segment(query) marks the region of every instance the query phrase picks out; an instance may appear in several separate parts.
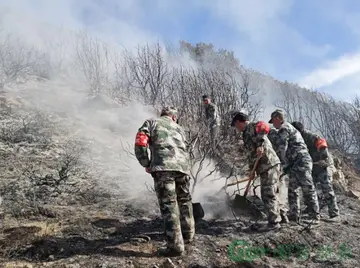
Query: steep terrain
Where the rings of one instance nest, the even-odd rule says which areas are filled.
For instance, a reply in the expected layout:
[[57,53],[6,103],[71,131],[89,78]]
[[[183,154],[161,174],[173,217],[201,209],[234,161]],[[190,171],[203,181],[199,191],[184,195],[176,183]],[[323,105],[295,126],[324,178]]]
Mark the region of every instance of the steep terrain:
[[[195,242],[188,247],[185,256],[168,259],[154,256],[156,249],[164,243],[163,228],[154,194],[151,190],[151,181],[130,155],[132,148],[128,149],[119,139],[131,144],[137,125],[151,114],[151,110],[132,106],[125,108],[103,97],[87,100],[62,89],[59,95],[53,87],[48,96],[45,90],[51,85],[47,84],[37,88],[42,97],[19,87],[7,91],[1,107],[0,162],[0,185],[2,201],[1,210],[0,260],[4,267],[226,267],[357,267],[360,262],[360,248],[358,244],[360,236],[360,204],[356,197],[357,177],[344,162],[336,164],[343,169],[336,177],[339,203],[342,215],[341,222],[327,222],[326,206],[322,205],[322,215],[324,219],[320,227],[290,224],[276,232],[262,233],[248,233],[241,228],[265,219],[256,219],[243,211],[231,211],[222,195],[205,204],[204,198],[200,199],[206,210],[206,219],[197,221]],[[224,179],[220,183],[209,180],[198,187],[195,196],[199,196],[199,190],[204,195],[213,195],[224,183]],[[237,240],[247,241],[253,249],[244,260],[239,253],[234,257],[232,243]],[[139,114],[135,125],[130,124],[135,118],[128,119],[126,115],[135,111]],[[352,189],[352,198],[347,195]]]

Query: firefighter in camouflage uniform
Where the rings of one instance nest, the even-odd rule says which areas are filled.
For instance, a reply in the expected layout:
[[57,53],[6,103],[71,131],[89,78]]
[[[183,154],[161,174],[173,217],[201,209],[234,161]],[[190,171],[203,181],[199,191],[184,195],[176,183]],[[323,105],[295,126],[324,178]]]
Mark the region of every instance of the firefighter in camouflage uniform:
[[[180,255],[185,251],[184,244],[192,242],[194,238],[195,230],[195,224],[193,215],[192,198],[190,192],[190,167],[188,150],[188,146],[183,128],[177,124],[178,112],[176,108],[172,107],[166,107],[162,110],[160,118],[146,120],[139,129],[136,135],[135,148],[135,155],[139,162],[154,179],[154,186],[157,196],[160,209],[164,222],[167,241],[167,247],[159,249],[159,255],[166,256],[176,256]],[[152,154],[150,158],[148,154],[148,148]]]
[[280,229],[280,222],[284,223],[288,222],[286,207],[278,195],[279,191],[280,164],[281,163],[267,136],[270,130],[269,124],[261,121],[257,122],[249,122],[248,115],[241,112],[238,112],[233,115],[231,126],[235,127],[238,131],[242,132],[244,145],[248,152],[249,169],[252,170],[257,158],[260,159],[258,164],[255,168],[256,174],[260,176],[261,190],[261,195],[268,217],[268,225],[265,229],[269,230],[274,229]]
[[332,156],[328,149],[328,146],[326,140],[318,135],[308,130],[306,130],[301,122],[296,121],[291,124],[301,133],[301,134],[306,144],[313,161],[313,166],[312,175],[315,183],[319,182],[321,186],[324,197],[328,207],[328,212],[330,219],[334,220],[338,219],[339,213],[339,209],[337,203],[336,196],[333,187],[333,177],[334,161]]
[[271,114],[271,118],[269,121],[277,130],[276,140],[274,140],[278,152],[277,153],[282,163],[283,168],[283,172],[289,176],[288,194],[288,198],[290,217],[289,215],[290,220],[299,221],[300,217],[300,203],[299,188],[302,188],[305,203],[309,205],[311,219],[310,220],[312,224],[320,224],[320,219],[318,198],[312,176],[313,163],[304,140],[300,133],[289,123],[285,121],[284,111],[280,110],[276,110]]

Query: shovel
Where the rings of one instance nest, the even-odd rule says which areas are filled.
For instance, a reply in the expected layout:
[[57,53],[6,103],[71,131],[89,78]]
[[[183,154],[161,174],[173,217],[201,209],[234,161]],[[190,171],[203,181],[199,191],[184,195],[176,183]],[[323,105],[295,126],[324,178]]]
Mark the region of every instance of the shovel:
[[247,185],[245,189],[244,195],[242,196],[238,194],[235,195],[234,203],[234,207],[237,208],[246,209],[250,209],[251,207],[249,203],[253,201],[248,200],[247,195],[249,191],[251,182],[254,180],[255,176],[255,171],[258,165],[259,161],[261,157],[258,157],[256,160],[255,164],[247,180],[248,181]]

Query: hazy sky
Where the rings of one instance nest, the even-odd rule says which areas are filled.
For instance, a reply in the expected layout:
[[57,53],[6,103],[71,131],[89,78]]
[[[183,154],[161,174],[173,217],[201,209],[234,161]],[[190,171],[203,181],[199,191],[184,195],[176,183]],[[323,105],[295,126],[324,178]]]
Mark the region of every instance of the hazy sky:
[[14,31],[23,30],[29,37],[36,30],[25,20],[27,16],[39,21],[69,28],[85,27],[96,32],[105,38],[116,40],[127,47],[148,41],[160,40],[174,43],[181,39],[191,42],[210,42],[219,47],[234,50],[243,65],[271,75],[281,80],[288,80],[319,90],[328,92],[334,96],[345,100],[350,98],[360,89],[360,51],[359,47],[360,27],[360,1],[350,0],[300,0],[155,0],[9,0],[0,0],[0,9],[5,27],[13,27]]

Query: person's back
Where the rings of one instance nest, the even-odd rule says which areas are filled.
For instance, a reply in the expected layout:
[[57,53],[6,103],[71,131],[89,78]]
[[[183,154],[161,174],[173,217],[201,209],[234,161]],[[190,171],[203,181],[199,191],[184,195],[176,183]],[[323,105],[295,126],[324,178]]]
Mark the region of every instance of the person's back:
[[[176,256],[181,255],[184,251],[184,244],[193,240],[195,232],[195,226],[193,214],[192,201],[190,190],[190,174],[189,156],[187,149],[187,143],[184,131],[181,126],[176,123],[178,113],[175,107],[166,107],[162,110],[160,118],[146,120],[137,132],[135,144],[135,155],[139,162],[154,179],[154,187],[157,195],[161,213],[164,220],[167,242],[167,247],[159,250],[159,254],[165,256]],[[148,147],[151,152],[151,159],[148,154]]]
[[[163,116],[159,118],[147,120],[139,130],[139,131],[148,132],[151,138],[149,142],[149,148],[151,152],[151,163],[150,168],[151,172],[160,171],[178,171],[188,175],[190,170],[189,161],[189,156],[187,150],[187,145],[185,133],[182,127],[168,117]],[[138,146],[135,152],[139,150],[144,150]]]
[[[284,122],[281,126],[278,131],[278,149],[283,152],[285,151],[285,156],[287,160],[288,164],[292,165],[296,163],[311,163],[311,158],[308,149],[304,140],[302,136],[298,130],[288,122]],[[287,137],[287,148],[280,148],[284,145],[282,137]]]
[[313,160],[313,162],[316,162],[324,160],[327,162],[328,166],[334,165],[334,161],[333,158],[331,154],[328,150],[328,148],[324,148],[323,150],[318,150],[320,149],[316,147],[317,141],[322,138],[321,137],[315,133],[312,132],[308,130],[304,129],[301,133],[301,134],[304,139],[310,154]]
[[301,134],[305,141],[310,154],[313,161],[312,175],[315,182],[320,182],[323,194],[328,206],[328,213],[331,219],[337,219],[339,215],[339,210],[335,193],[333,189],[333,175],[334,161],[332,156],[327,147],[327,143],[325,139],[314,133],[309,130],[306,130],[301,122],[296,121],[291,124],[301,133]]

